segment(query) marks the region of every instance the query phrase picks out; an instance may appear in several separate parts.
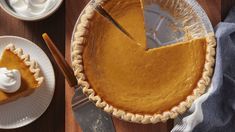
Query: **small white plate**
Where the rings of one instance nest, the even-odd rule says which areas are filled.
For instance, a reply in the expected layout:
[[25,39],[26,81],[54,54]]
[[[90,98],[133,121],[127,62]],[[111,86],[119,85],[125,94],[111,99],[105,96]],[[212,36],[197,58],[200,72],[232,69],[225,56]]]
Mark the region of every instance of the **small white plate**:
[[41,74],[45,77],[45,79],[41,87],[33,93],[27,97],[23,97],[13,102],[1,105],[0,106],[0,129],[9,129],[18,128],[27,125],[31,123],[37,119],[45,112],[49,105],[53,97],[55,88],[55,80],[54,71],[51,63],[49,59],[42,49],[40,48],[35,44],[30,41],[20,37],[12,36],[0,36],[0,53],[2,53],[2,51],[6,45],[10,43],[14,43],[17,49],[18,48],[22,48],[24,52],[24,53],[29,54],[31,59],[37,61],[39,65],[41,70]]
[[62,4],[63,2],[63,0],[59,0],[55,1],[55,2],[52,7],[51,9],[44,13],[40,15],[32,16],[25,16],[20,14],[13,11],[11,7],[9,7],[5,0],[0,0],[0,6],[5,12],[14,17],[21,20],[28,21],[36,21],[44,19],[48,17],[57,11]]

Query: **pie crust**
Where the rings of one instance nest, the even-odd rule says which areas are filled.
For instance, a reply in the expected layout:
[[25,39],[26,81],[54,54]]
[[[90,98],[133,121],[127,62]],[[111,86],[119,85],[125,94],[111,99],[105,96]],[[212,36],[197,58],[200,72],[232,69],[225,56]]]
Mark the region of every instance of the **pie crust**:
[[0,104],[2,104],[10,102],[15,100],[21,97],[27,96],[28,95],[33,92],[36,88],[40,87],[43,82],[44,78],[45,77],[40,76],[40,70],[39,66],[36,61],[32,60],[30,60],[30,56],[28,54],[24,54],[23,51],[23,49],[19,48],[15,48],[14,44],[8,44],[5,48],[3,52],[5,51],[9,51],[14,54],[18,56],[22,61],[29,69],[29,70],[33,75],[34,78],[37,83],[34,87],[26,89],[25,91],[18,93],[17,93],[18,91],[17,90],[14,94],[13,92],[14,95],[13,95],[7,99],[6,99],[2,101],[0,101]]
[[[213,72],[213,68],[215,61],[215,48],[216,44],[214,34],[210,34],[206,36],[207,43],[205,63],[204,68],[201,79],[198,81],[197,85],[193,91],[193,94],[188,96],[186,100],[182,101],[181,103],[167,111],[163,112],[159,114],[141,114],[131,113],[127,111],[122,110],[111,105],[104,101],[100,96],[96,95],[94,90],[90,87],[89,83],[86,79],[83,66],[82,54],[87,35],[89,31],[89,25],[93,23],[92,18],[94,15],[94,9],[88,5],[84,13],[81,17],[81,21],[80,22],[75,30],[74,36],[72,43],[72,65],[76,76],[78,80],[78,84],[83,87],[83,92],[88,95],[90,100],[94,102],[96,106],[102,109],[115,117],[128,121],[132,122],[145,124],[150,123],[164,122],[170,119],[174,119],[180,114],[184,113],[188,108],[190,108],[195,99],[199,98],[204,92],[205,94],[206,89],[210,83]],[[101,4],[105,1],[99,0],[100,4]]]
[[5,50],[9,50],[13,53],[17,55],[18,57],[22,59],[26,66],[29,66],[29,70],[33,73],[34,76],[36,81],[38,82],[38,86],[40,86],[42,83],[44,79],[44,77],[41,77],[40,74],[40,70],[39,66],[37,62],[33,60],[30,60],[30,56],[28,54],[24,54],[23,49],[19,48],[15,48],[15,45],[14,44],[10,44],[6,46]]

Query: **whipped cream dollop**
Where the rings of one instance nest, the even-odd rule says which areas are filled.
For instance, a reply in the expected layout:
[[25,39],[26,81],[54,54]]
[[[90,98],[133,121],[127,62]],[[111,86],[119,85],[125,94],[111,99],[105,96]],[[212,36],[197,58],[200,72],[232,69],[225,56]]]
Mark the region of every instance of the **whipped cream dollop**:
[[28,17],[32,17],[39,16],[46,13],[56,4],[57,0],[9,0],[9,2],[10,6],[14,9],[16,13],[22,16]]
[[6,68],[0,68],[0,91],[2,91],[6,93],[13,93],[15,92],[20,88],[21,84],[21,75],[19,71],[14,69],[13,70],[9,70]]

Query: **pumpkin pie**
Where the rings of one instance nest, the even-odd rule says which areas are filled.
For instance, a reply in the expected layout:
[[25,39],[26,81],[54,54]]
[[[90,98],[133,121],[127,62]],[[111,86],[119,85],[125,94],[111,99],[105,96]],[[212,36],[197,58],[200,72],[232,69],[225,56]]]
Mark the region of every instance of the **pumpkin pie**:
[[[141,3],[137,0],[124,1],[120,0],[112,0],[110,1],[101,1],[100,4],[138,41],[141,45],[128,38],[108,21],[100,15],[94,11],[92,7],[88,6],[81,17],[81,21],[76,30],[72,44],[72,64],[79,83],[83,88],[83,92],[89,96],[90,100],[94,101],[96,106],[113,115],[124,120],[139,123],[152,123],[163,122],[169,119],[172,119],[185,112],[191,105],[193,101],[205,92],[213,72],[214,59],[215,53],[215,40],[213,35],[194,38],[190,40],[156,48],[146,50],[146,42],[144,24],[143,12],[141,7]],[[114,4],[119,5],[114,7]]]
[[15,69],[19,71],[21,76],[21,84],[19,89],[15,92],[11,93],[7,93],[3,91],[0,90],[0,104],[6,103],[28,95],[31,93],[41,85],[43,81],[43,77],[39,76],[40,70],[38,64],[34,61],[30,60],[30,56],[26,54],[24,54],[22,49],[20,48],[14,48],[16,47],[12,44],[8,44],[10,45],[7,45],[2,54],[0,61],[0,68],[6,68],[9,70]]

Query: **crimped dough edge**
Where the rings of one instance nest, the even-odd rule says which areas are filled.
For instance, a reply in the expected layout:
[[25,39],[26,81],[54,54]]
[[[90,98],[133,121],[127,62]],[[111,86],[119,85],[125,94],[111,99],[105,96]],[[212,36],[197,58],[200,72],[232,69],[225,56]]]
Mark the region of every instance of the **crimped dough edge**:
[[39,66],[36,61],[32,60],[30,60],[30,56],[29,55],[24,53],[22,48],[16,48],[14,44],[11,43],[7,45],[4,50],[9,50],[20,58],[25,64],[25,65],[29,66],[29,69],[31,73],[33,73],[35,79],[38,83],[38,87],[41,86],[42,82],[43,84],[44,77],[40,76],[40,70]]
[[[193,94],[188,96],[186,100],[183,101],[178,105],[172,108],[171,109],[160,114],[152,114],[154,115],[146,114],[137,114],[122,110],[113,106],[109,104],[103,100],[97,95],[96,95],[94,90],[90,87],[89,82],[86,81],[85,74],[83,71],[82,57],[83,47],[86,40],[86,36],[89,31],[89,23],[93,23],[91,20],[94,14],[94,8],[88,5],[84,13],[81,17],[81,20],[76,27],[72,42],[72,64],[74,71],[75,76],[77,77],[78,83],[80,85],[83,87],[83,92],[88,95],[89,99],[95,103],[97,107],[102,109],[106,112],[116,117],[126,121],[137,123],[145,124],[152,123],[154,124],[160,122],[165,122],[169,119],[175,119],[179,114],[183,114],[187,109],[191,107],[192,103],[205,92],[210,83],[213,73],[213,69],[215,61],[215,51],[216,43],[215,38],[213,33],[207,36],[207,40],[206,59],[201,79],[198,82],[196,87],[193,91]],[[100,4],[104,1],[100,0]]]

